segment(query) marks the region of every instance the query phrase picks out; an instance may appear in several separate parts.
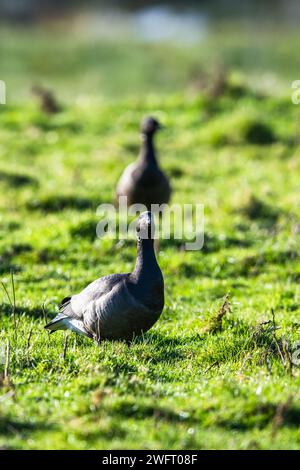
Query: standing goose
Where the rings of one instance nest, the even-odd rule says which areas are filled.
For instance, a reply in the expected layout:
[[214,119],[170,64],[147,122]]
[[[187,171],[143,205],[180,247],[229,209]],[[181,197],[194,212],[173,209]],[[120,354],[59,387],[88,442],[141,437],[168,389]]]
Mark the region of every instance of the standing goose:
[[135,268],[132,273],[107,275],[94,281],[78,294],[63,300],[60,313],[49,323],[44,327],[52,332],[61,329],[69,329],[93,339],[98,342],[102,339],[118,340],[116,339],[132,340],[134,336],[142,334],[151,328],[161,315],[164,305],[164,284],[163,277],[155,256],[154,247],[154,221],[150,212],[143,212],[140,216],[137,223],[137,256]]
[[161,204],[168,203],[171,195],[171,189],[168,178],[160,168],[158,164],[153,140],[155,134],[161,127],[160,123],[152,117],[148,117],[143,121],[141,126],[142,144],[140,155],[137,161],[129,165],[125,170],[120,179],[116,190],[117,204],[120,196],[127,196],[127,205],[140,204],[145,205],[148,210],[151,210],[151,204]]

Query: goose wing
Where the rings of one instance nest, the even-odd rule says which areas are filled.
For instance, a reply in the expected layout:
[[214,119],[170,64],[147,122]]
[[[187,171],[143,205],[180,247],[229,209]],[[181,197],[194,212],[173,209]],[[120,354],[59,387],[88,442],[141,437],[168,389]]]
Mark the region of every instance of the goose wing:
[[126,167],[118,182],[116,192],[118,197],[119,196],[126,195],[131,191],[132,187],[135,183],[135,176],[136,170],[138,167],[138,163],[134,162],[132,163]]
[[115,275],[111,275],[100,278],[90,284],[81,292],[71,297],[67,297],[63,299],[60,312],[54,319],[45,326],[51,333],[52,331],[69,329],[83,335],[92,338],[91,332],[86,329],[83,320],[83,315],[89,304],[90,304],[98,300],[104,295],[110,292],[116,284],[118,284],[126,275],[119,274]]
[[125,170],[118,183],[116,192],[117,196],[127,196],[129,199],[129,204],[138,202],[149,206],[149,201],[154,204],[155,203],[159,204],[166,203],[169,201],[171,193],[171,189],[169,181],[165,174],[160,168],[147,165],[146,166],[135,162],[128,166]]
[[126,282],[128,278],[124,278],[122,282],[115,284],[111,290],[100,297],[95,299],[88,304],[83,314],[83,323],[86,330],[98,341],[102,338],[111,339],[132,339],[133,334],[139,334],[144,330],[146,331],[150,326],[149,321],[152,326],[152,320],[149,309],[131,293]]

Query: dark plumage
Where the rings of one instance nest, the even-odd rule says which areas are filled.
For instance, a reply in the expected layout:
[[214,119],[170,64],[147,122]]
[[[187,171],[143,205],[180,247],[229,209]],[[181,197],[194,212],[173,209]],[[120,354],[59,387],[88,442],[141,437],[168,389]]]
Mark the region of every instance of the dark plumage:
[[129,165],[125,170],[120,179],[116,189],[117,203],[120,196],[127,196],[127,202],[128,206],[135,204],[144,204],[148,210],[151,210],[151,204],[161,204],[168,203],[171,195],[171,189],[168,178],[160,168],[158,164],[153,140],[155,134],[161,127],[158,121],[152,117],[148,117],[142,123],[141,129],[142,137],[142,145],[139,157],[137,161]]
[[137,226],[137,256],[135,268],[132,273],[108,275],[93,282],[78,294],[71,297],[67,297],[63,300],[60,313],[49,323],[44,327],[52,332],[59,329],[69,329],[98,341],[102,339],[117,339],[132,340],[134,336],[140,335],[150,329],[161,315],[164,305],[164,283],[161,271],[156,260],[153,243],[154,233],[154,221],[150,212],[145,212],[140,215]]

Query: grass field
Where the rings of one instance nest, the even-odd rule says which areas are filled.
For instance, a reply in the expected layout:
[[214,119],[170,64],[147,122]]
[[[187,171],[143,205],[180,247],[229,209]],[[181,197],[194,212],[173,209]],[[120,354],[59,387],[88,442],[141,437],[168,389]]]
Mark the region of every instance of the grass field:
[[[112,449],[116,448],[201,449],[297,449],[300,445],[299,367],[291,365],[290,358],[299,336],[300,216],[299,189],[300,167],[299,136],[299,109],[291,104],[290,98],[260,94],[232,79],[219,96],[214,98],[195,90],[145,96],[127,97],[110,100],[85,98],[65,103],[62,112],[52,116],[44,115],[35,103],[27,101],[0,107],[0,278],[13,299],[10,271],[14,272],[16,329],[12,308],[3,289],[1,293],[0,357],[2,374],[0,382],[0,447],[4,449]],[[205,242],[202,251],[184,252],[179,242],[162,240],[158,257],[165,278],[166,304],[162,317],[150,332],[130,346],[122,342],[103,342],[99,347],[87,339],[61,332],[50,336],[43,328],[45,321],[56,314],[61,299],[82,289],[88,282],[108,273],[131,271],[135,260],[135,241],[119,244],[115,240],[95,238],[98,204],[112,201],[116,182],[124,167],[137,156],[139,145],[138,129],[140,118],[149,113],[156,115],[167,128],[158,137],[161,164],[172,180],[174,191],[173,202],[205,204]],[[9,377],[3,378],[7,339],[10,343]],[[230,305],[220,308],[227,293]]]

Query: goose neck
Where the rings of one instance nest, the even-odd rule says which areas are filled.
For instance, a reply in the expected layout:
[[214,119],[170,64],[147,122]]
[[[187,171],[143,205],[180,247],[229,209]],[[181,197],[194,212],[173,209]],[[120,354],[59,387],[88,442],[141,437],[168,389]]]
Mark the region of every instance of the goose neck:
[[136,264],[134,272],[134,276],[137,280],[141,280],[145,278],[149,278],[153,274],[159,269],[155,254],[154,245],[154,241],[151,239],[145,239],[143,240],[138,240],[137,251],[137,257]]

